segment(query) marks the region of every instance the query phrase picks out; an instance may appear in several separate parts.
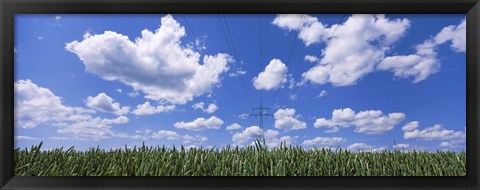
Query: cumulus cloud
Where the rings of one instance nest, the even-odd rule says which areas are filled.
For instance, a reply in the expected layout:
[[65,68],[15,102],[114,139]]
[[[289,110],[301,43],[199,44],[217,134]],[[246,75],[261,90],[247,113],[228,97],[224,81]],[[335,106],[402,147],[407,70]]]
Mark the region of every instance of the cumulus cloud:
[[132,92],[128,93],[128,96],[132,97],[136,97],[140,95],[139,94],[137,91]]
[[355,132],[359,133],[370,134],[382,134],[393,129],[395,125],[401,122],[405,117],[405,113],[391,113],[387,115],[383,114],[383,112],[379,110],[368,110],[355,113],[355,111],[349,108],[342,109],[335,109],[332,113],[332,118],[330,119],[320,118],[315,120],[314,127],[319,128],[331,128],[334,132],[338,131],[339,127],[347,128],[348,127],[355,126]]
[[185,121],[175,123],[174,125],[176,128],[189,130],[196,131],[200,131],[208,129],[219,129],[220,127],[224,122],[224,121],[219,118],[215,116],[211,116],[210,118],[206,119],[202,117],[198,118],[191,122],[183,122]]
[[409,131],[405,131],[404,134],[404,139],[409,139],[428,140],[446,140],[459,139],[463,139],[467,136],[466,135],[464,131],[460,131],[448,130],[439,124],[437,124],[433,126],[422,130],[417,129]]
[[230,130],[228,131],[233,130],[238,130],[242,128],[242,126],[241,125],[237,123],[234,123],[226,127],[226,130]]
[[419,121],[414,121],[409,123],[402,128],[404,132],[404,139],[414,139],[426,141],[434,140],[443,141],[439,145],[440,147],[451,148],[460,148],[466,146],[466,132],[464,127],[464,131],[457,131],[445,129],[444,127],[439,124],[437,124],[431,127],[422,129],[418,129],[419,125]]
[[19,136],[15,136],[14,139],[17,140],[39,140],[39,138],[32,137],[28,136],[24,136],[20,135]]
[[[319,22],[317,18],[308,15],[296,14],[280,14],[273,20],[272,24],[289,31],[294,31],[300,29],[298,37],[304,42],[306,46],[328,39],[328,35],[333,30],[320,22]],[[303,16],[303,22],[301,21]]]
[[191,106],[195,110],[199,109],[203,111],[203,112],[210,113],[210,114],[215,112],[218,108],[217,105],[216,105],[212,103],[210,104],[206,107],[205,106],[204,102],[201,102],[197,103]]
[[244,120],[249,118],[249,114],[245,113],[241,113],[243,114],[239,114],[237,117],[240,119]]
[[304,60],[310,62],[314,63],[320,60],[318,57],[311,55],[306,55],[304,58]]
[[253,82],[254,87],[258,90],[272,90],[279,88],[283,83],[287,82],[287,70],[288,70],[286,65],[278,59],[272,59],[269,64],[265,67],[265,70],[260,73],[257,77],[254,77]]
[[452,144],[449,142],[445,142],[447,141],[443,142],[440,143],[440,147],[452,147]]
[[89,139],[98,140],[105,139],[109,139],[113,137],[123,137],[124,134],[113,131],[111,128],[112,125],[124,124],[129,122],[128,118],[124,116],[120,116],[114,119],[110,119],[98,117],[87,116],[84,118],[75,118],[73,123],[67,124],[63,123],[55,124],[53,125],[61,127],[56,131],[61,134],[70,134],[80,139],[88,140]]
[[153,133],[151,137],[155,139],[159,139],[174,140],[178,140],[180,137],[181,136],[177,133],[173,131],[164,130],[160,130],[158,131]]
[[[406,19],[389,19],[382,15],[371,15],[364,14],[360,15],[352,15],[343,24],[336,24],[329,27],[320,22],[316,17],[305,15],[304,22],[300,30],[298,37],[308,46],[315,43],[326,43],[326,47],[322,52],[322,56],[317,65],[302,74],[304,81],[310,81],[317,84],[323,84],[330,83],[335,86],[346,86],[356,84],[356,81],[375,70],[375,65],[383,59],[386,51],[390,49],[392,44],[405,34],[406,29],[410,27],[410,22]],[[289,30],[298,30],[298,25],[302,15],[278,15],[272,23],[281,28]],[[311,56],[307,59],[313,60]]]
[[161,130],[154,132],[153,130],[149,129],[144,129],[140,130],[140,129],[135,131],[135,135],[133,135],[127,136],[132,139],[138,140],[140,139],[145,141],[146,140],[152,139],[159,140],[164,140],[173,141],[182,140],[183,145],[196,146],[196,147],[200,146],[209,140],[208,139],[208,138],[204,136],[198,135],[193,136],[188,134],[182,135],[174,131],[166,130]]
[[424,43],[416,46],[416,53],[409,55],[401,55],[391,56],[387,57],[378,64],[377,69],[386,71],[391,70],[394,74],[394,76],[405,78],[413,77],[413,83],[417,83],[424,80],[432,74],[439,72],[440,68],[440,64],[436,57],[436,44],[431,40],[426,40]]
[[233,135],[232,138],[232,142],[237,145],[240,145],[252,140],[253,138],[257,138],[261,133],[261,129],[257,126],[252,126],[245,128],[242,132],[238,132]]
[[308,139],[302,142],[304,143],[301,144],[306,145],[320,147],[333,146],[346,141],[346,139],[341,137],[317,137],[313,139]]
[[403,127],[402,128],[403,131],[412,131],[418,128],[419,126],[419,122],[417,121],[414,121],[410,122]]
[[437,44],[442,44],[448,41],[451,41],[451,47],[454,51],[459,52],[465,52],[466,50],[466,19],[463,19],[459,25],[452,25],[445,27],[436,35],[434,39]]
[[282,144],[286,146],[290,145],[293,143],[294,139],[293,137],[287,135],[285,136],[280,136],[280,134],[278,131],[272,130],[267,130],[264,135],[265,136],[266,146],[270,149],[277,147],[278,147]]
[[[253,141],[258,138],[262,131],[258,126],[251,126],[246,128],[241,132],[237,132],[232,136],[232,140],[233,144],[237,145],[242,146],[249,142],[250,146],[251,145],[255,142]],[[293,142],[294,138],[290,136],[278,136],[281,134],[277,131],[273,130],[268,130],[264,132],[265,141],[268,148],[272,148],[280,146],[280,144],[289,145]]]
[[298,96],[299,95],[295,94],[292,93],[288,95],[289,99],[293,101],[297,100]]
[[370,145],[363,143],[356,143],[349,145],[347,148],[347,150],[352,151],[358,151],[363,152],[361,151],[370,152],[378,152],[386,150],[386,147],[376,147],[372,145]]
[[193,144],[193,146],[199,146],[208,141],[208,138],[204,136],[198,135],[194,136],[188,135],[184,135],[183,137],[182,135],[183,143],[186,144]]
[[394,147],[392,148],[397,149],[407,149],[411,146],[408,144],[396,144],[392,146]]
[[130,108],[126,106],[122,107],[121,108],[120,103],[114,102],[114,99],[113,99],[106,94],[104,93],[100,93],[95,97],[91,97],[91,96],[87,97],[86,104],[89,107],[101,112],[104,112],[113,113],[117,115],[124,115],[128,113],[130,109]]
[[317,43],[326,43],[326,48],[322,50],[322,57],[318,58],[310,55],[305,56],[305,60],[311,62],[318,62],[318,64],[301,75],[304,79],[301,84],[307,81],[310,81],[316,84],[323,84],[330,83],[335,86],[344,86],[353,85],[364,76],[375,71],[392,71],[396,77],[407,78],[413,78],[412,82],[417,83],[424,80],[433,74],[439,72],[440,68],[440,62],[436,59],[437,54],[436,49],[438,45],[451,41],[451,48],[457,52],[465,52],[466,46],[466,23],[464,18],[459,25],[451,25],[443,28],[438,34],[431,38],[416,46],[416,51],[414,54],[406,55],[385,56],[395,42],[404,35],[406,30],[410,27],[410,21],[407,19],[389,19],[382,15],[351,15],[344,23],[328,26],[322,23],[315,17],[305,15],[304,23],[300,28],[298,27],[301,22],[302,15],[278,15],[272,23],[281,28],[291,31],[300,30],[298,38],[302,40],[306,46]]
[[[71,107],[63,106],[61,98],[53,94],[49,89],[40,87],[35,84],[30,80],[20,80],[14,83],[15,97],[15,114],[15,126],[22,128],[34,128],[41,124],[49,122],[59,122],[68,115],[75,111],[75,109]],[[77,110],[80,111],[88,111],[86,110]]]
[[416,53],[408,55],[399,55],[387,57],[376,67],[380,70],[389,70],[393,72],[395,76],[405,78],[413,77],[413,83],[417,83],[425,79],[429,76],[440,71],[441,64],[437,58],[437,47],[442,44],[448,41],[452,41],[451,48],[457,52],[465,52],[466,46],[466,23],[464,18],[458,26],[451,25],[444,28],[433,38],[425,40],[423,43],[416,46]]
[[97,111],[91,109],[87,109],[79,107],[72,107],[63,105],[61,97],[57,96],[47,88],[37,86],[30,80],[20,80],[15,82],[14,86],[15,90],[15,126],[22,128],[34,128],[40,125],[50,125],[58,128],[57,131],[60,134],[72,135],[76,139],[89,139],[98,140],[111,138],[120,135],[120,134],[112,130],[112,125],[117,125],[129,122],[128,118],[124,116],[120,116],[116,118],[112,119],[91,116]]
[[85,67],[86,72],[92,73],[107,81],[118,81],[132,87],[136,91],[140,91],[145,94],[145,98],[157,101],[167,101],[173,104],[184,104],[197,96],[203,95],[211,91],[214,86],[220,82],[220,75],[229,70],[228,63],[233,61],[230,55],[220,53],[213,55],[204,55],[200,64],[200,54],[189,47],[181,45],[181,38],[185,36],[185,28],[178,23],[170,14],[161,18],[161,26],[153,32],[146,29],[141,32],[141,37],[131,41],[128,36],[111,31],[106,31],[102,34],[86,36],[83,40],[66,43],[66,50],[77,55]]
[[324,90],[323,89],[317,97],[320,97],[318,98],[323,97],[327,95],[327,91]]
[[175,109],[175,105],[161,105],[155,106],[157,107],[152,106],[150,102],[147,101],[143,104],[137,105],[136,109],[132,112],[134,114],[139,116],[144,115],[151,115],[163,112],[166,112],[171,111]]
[[305,129],[307,126],[305,122],[298,120],[299,115],[295,115],[295,109],[289,108],[285,108],[287,109],[281,109],[277,110],[274,114],[275,122],[274,126],[278,129],[293,130]]
[[229,73],[228,76],[230,77],[234,77],[242,75],[244,75],[248,72],[240,69],[239,69],[234,72]]

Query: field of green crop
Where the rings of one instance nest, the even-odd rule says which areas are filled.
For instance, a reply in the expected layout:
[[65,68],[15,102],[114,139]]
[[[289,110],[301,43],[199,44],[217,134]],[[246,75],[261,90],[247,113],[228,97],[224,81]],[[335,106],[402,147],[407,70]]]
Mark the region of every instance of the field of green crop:
[[41,144],[30,149],[16,149],[14,155],[16,176],[461,176],[466,175],[466,152],[410,152],[394,151],[372,152],[350,152],[345,150],[315,149],[307,150],[297,146],[283,146],[274,149],[268,150],[258,145],[244,148],[230,147],[219,149],[195,149],[156,147],[150,147],[144,146],[131,148],[107,150],[92,148],[87,151],[78,151],[73,148],[41,151]]

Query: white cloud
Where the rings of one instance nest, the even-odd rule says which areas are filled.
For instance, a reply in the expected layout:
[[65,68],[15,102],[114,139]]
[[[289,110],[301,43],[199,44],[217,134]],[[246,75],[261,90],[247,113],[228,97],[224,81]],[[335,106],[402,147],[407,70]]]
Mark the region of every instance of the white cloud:
[[[342,24],[336,24],[329,27],[319,22],[317,18],[306,15],[304,24],[300,30],[298,38],[302,39],[306,46],[316,43],[326,42],[326,47],[322,52],[322,57],[317,65],[302,74],[304,81],[310,81],[317,84],[323,84],[330,83],[335,86],[346,86],[355,84],[359,79],[375,70],[375,65],[384,58],[385,52],[389,50],[391,45],[404,35],[406,29],[410,27],[410,22],[406,19],[396,19],[392,20],[387,18],[383,15],[371,15],[363,14],[361,15],[352,15]],[[298,30],[298,24],[302,15],[277,15],[272,24],[288,30]]]
[[171,111],[175,109],[175,105],[159,105],[155,107],[151,105],[151,103],[147,101],[143,104],[137,105],[136,109],[133,111],[131,112],[134,114],[139,116],[144,115],[151,115],[163,112],[166,112]]
[[441,142],[440,145],[440,147],[448,147],[452,145],[448,142]]
[[305,129],[307,126],[305,122],[298,120],[299,115],[295,115],[295,109],[287,108],[285,109],[281,109],[277,110],[274,114],[275,122],[274,126],[278,129],[293,130]]
[[116,89],[115,91],[119,93],[122,93],[122,89]]
[[214,86],[220,82],[220,75],[229,69],[227,64],[234,61],[229,55],[220,53],[215,55],[205,55],[203,58],[203,63],[200,63],[200,53],[196,52],[190,48],[182,46],[181,42],[181,38],[185,36],[185,28],[178,23],[171,15],[167,15],[161,18],[161,24],[159,28],[153,32],[146,29],[141,32],[142,36],[132,41],[127,36],[111,31],[106,31],[102,34],[88,36],[81,41],[74,41],[66,44],[66,50],[76,54],[85,66],[86,72],[95,74],[105,80],[112,81],[118,81],[130,86],[136,91],[140,91],[145,94],[145,98],[158,101],[167,101],[173,104],[184,104],[194,98],[192,97],[200,96],[211,91]]
[[154,132],[151,137],[155,139],[159,139],[174,140],[178,140],[180,137],[181,136],[177,133],[173,131],[163,130],[159,130],[161,131]]
[[252,126],[248,127],[241,132],[239,132],[235,133],[232,137],[232,142],[237,145],[240,145],[245,143],[253,139],[253,138],[257,138],[258,136],[261,132],[260,130],[262,130],[257,126]]
[[215,116],[211,116],[210,118],[206,119],[202,117],[198,118],[191,122],[183,122],[185,121],[175,123],[174,126],[177,128],[184,129],[188,130],[199,131],[207,129],[219,129],[220,127],[224,122],[224,121],[219,118]]
[[195,110],[199,109],[203,111],[203,112],[210,113],[210,114],[215,112],[215,111],[219,109],[218,108],[215,104],[212,103],[207,106],[208,107],[203,107],[205,106],[204,102],[201,102],[197,103],[191,106]]
[[228,131],[233,130],[237,130],[242,128],[242,126],[241,125],[237,123],[234,123],[226,127],[226,130],[230,130]]
[[297,100],[298,97],[297,94],[289,94],[288,96],[290,100],[294,101]]
[[356,143],[349,145],[347,148],[347,150],[354,151],[360,151],[373,152],[377,152],[381,151],[386,150],[386,147],[377,147],[363,143]]
[[193,143],[194,145],[198,145],[198,146],[208,141],[208,138],[204,136],[198,135],[194,136],[196,137],[189,135],[186,135],[182,136],[182,137],[184,141],[183,142],[184,144],[188,144]]
[[436,58],[436,44],[431,40],[426,40],[424,43],[416,46],[416,53],[409,55],[404,55],[390,56],[381,61],[377,67],[377,69],[385,71],[387,70],[391,70],[394,72],[394,76],[405,78],[414,77],[413,83],[417,83],[425,79],[432,74],[439,72],[440,68],[440,64]]
[[409,139],[428,140],[446,140],[459,139],[463,139],[467,136],[466,135],[464,131],[460,131],[448,130],[443,127],[439,124],[437,124],[433,126],[422,130],[417,129],[409,131],[405,131],[404,134],[404,139]]
[[38,36],[37,39],[40,40],[44,40],[44,37],[40,36]]
[[412,131],[418,128],[419,124],[419,122],[417,121],[414,121],[410,122],[403,127],[402,128],[403,131]]
[[295,82],[296,82],[293,76],[293,74],[289,74],[288,76],[288,80],[289,86],[288,87],[289,89],[293,89],[295,86]]
[[15,90],[15,126],[22,128],[34,128],[40,125],[48,125],[58,127],[57,133],[71,135],[76,139],[91,139],[95,140],[106,139],[119,135],[119,134],[111,129],[112,125],[125,124],[130,120],[125,116],[121,116],[111,119],[96,117],[91,116],[97,111],[76,107],[70,107],[62,104],[62,99],[54,94],[48,88],[39,87],[30,80],[20,80],[15,82],[14,86]]
[[394,147],[392,148],[399,149],[407,149],[411,146],[408,144],[397,144],[392,146]]
[[119,103],[114,102],[114,99],[113,99],[106,94],[104,93],[100,93],[95,97],[90,97],[92,96],[87,97],[86,104],[89,107],[101,112],[113,113],[117,115],[124,115],[128,113],[130,109],[131,108],[126,106],[122,107],[121,107]]
[[319,61],[320,59],[318,57],[311,55],[306,55],[304,58],[304,60],[310,62],[315,63]]
[[332,118],[330,119],[320,118],[315,121],[314,127],[319,128],[325,127],[326,128],[332,128],[333,131],[338,131],[337,128],[342,127],[346,128],[351,126],[355,126],[355,132],[359,133],[370,134],[383,134],[384,132],[392,130],[394,126],[401,122],[405,117],[405,113],[391,113],[385,116],[382,111],[378,110],[369,110],[363,111],[356,113],[352,109],[348,108],[343,109],[335,109],[332,113]]
[[39,140],[39,138],[32,137],[19,135],[20,136],[15,136],[15,138],[13,139],[18,140]]
[[448,41],[451,41],[451,47],[454,51],[459,52],[465,52],[466,50],[466,19],[463,19],[459,25],[452,25],[445,27],[436,35],[434,39],[437,44],[442,44]]
[[283,136],[279,137],[280,132],[273,130],[267,130],[264,135],[265,135],[266,146],[270,149],[277,147],[278,147],[282,144],[286,146],[287,146],[293,143],[294,139],[293,137],[289,136]]
[[59,20],[63,17],[60,16],[55,16],[55,20]]
[[[319,22],[317,18],[308,15],[294,14],[280,14],[273,20],[272,24],[289,31],[295,31],[300,28],[301,30],[298,36],[307,46],[328,39],[328,36],[332,29],[327,27]],[[303,24],[302,21],[302,16],[303,17]]]
[[121,136],[121,133],[116,132],[111,129],[111,125],[120,124],[124,124],[129,122],[128,118],[124,116],[120,116],[114,119],[109,119],[97,117],[88,116],[84,118],[71,118],[75,121],[70,124],[63,124],[63,123],[56,125],[62,127],[56,131],[60,134],[70,134],[80,139],[92,139],[94,140],[109,139],[113,137]]
[[327,130],[325,130],[325,133],[334,133],[339,132],[340,129],[337,127],[333,127]]
[[328,146],[332,146],[346,141],[346,139],[341,137],[317,137],[313,139],[308,139],[302,142],[304,143],[301,144],[306,145],[315,146],[319,147]]
[[[247,143],[250,142],[249,144],[252,145],[255,143],[254,140],[259,137],[260,132],[261,134],[261,129],[257,126],[250,126],[245,129],[241,132],[237,132],[232,136],[232,140],[233,144],[240,146],[242,146]],[[289,145],[293,142],[294,138],[290,136],[283,136],[279,137],[280,132],[273,130],[267,130],[264,134],[266,144],[268,148],[272,148],[280,146],[281,142],[288,146]]]
[[466,46],[466,24],[464,19],[461,24],[455,26],[451,25],[444,28],[433,38],[425,40],[423,43],[416,46],[416,53],[408,55],[399,55],[387,57],[376,67],[380,70],[389,70],[393,71],[395,76],[405,78],[414,77],[413,83],[417,83],[425,79],[429,76],[440,71],[441,64],[436,57],[437,55],[436,48],[440,45],[448,41],[452,41],[451,48],[457,52],[465,52]]
[[264,71],[260,72],[258,76],[253,78],[253,83],[254,87],[258,90],[270,90],[279,88],[281,85],[287,81],[287,66],[278,59],[272,59],[268,65],[266,66]]
[[132,92],[128,93],[128,96],[132,97],[136,97],[140,95],[137,91]]
[[48,122],[59,122],[69,114],[75,111],[74,108],[65,106],[62,103],[62,99],[59,97],[54,95],[49,89],[40,87],[35,84],[30,80],[20,80],[15,83],[14,87],[15,93],[15,126],[22,128],[34,128],[41,124],[45,124]]
[[244,75],[248,72],[240,69],[234,72],[229,73],[228,76],[230,77],[234,77],[242,75]]
[[320,97],[318,98],[323,97],[327,95],[327,91],[324,90],[323,89],[317,97]]
[[[413,83],[417,83],[440,70],[440,64],[436,57],[436,47],[446,42],[451,41],[451,48],[457,52],[465,52],[466,46],[466,23],[464,18],[459,25],[451,25],[444,28],[435,36],[416,46],[416,53],[408,55],[397,55],[385,57],[385,53],[389,51],[394,43],[401,37],[410,26],[410,21],[407,19],[389,19],[382,15],[352,15],[343,23],[339,24],[335,24],[329,27],[319,22],[317,18],[306,15],[304,24],[302,25],[298,38],[302,39],[306,46],[316,43],[326,43],[326,48],[322,50],[322,57],[317,59],[313,56],[307,55],[304,59],[311,62],[316,62],[320,63],[301,75],[305,78],[300,84],[309,81],[318,84],[323,84],[330,83],[335,86],[344,86],[353,85],[364,76],[370,73],[378,70],[383,71],[392,71],[396,77],[407,78],[413,78]],[[298,25],[302,15],[278,15],[272,23],[281,28],[289,30],[298,30]]]
[[245,113],[241,113],[243,114],[239,114],[237,117],[240,119],[244,120],[249,118],[249,114]]
[[135,131],[135,135],[127,135],[129,138],[137,140],[141,139],[142,140],[156,139],[161,140],[167,140],[171,141],[182,140],[183,144],[190,144],[194,145],[199,146],[208,141],[208,138],[204,136],[199,135],[193,136],[187,134],[183,135],[181,135],[174,131],[166,130],[160,130],[156,132],[150,129],[140,129]]

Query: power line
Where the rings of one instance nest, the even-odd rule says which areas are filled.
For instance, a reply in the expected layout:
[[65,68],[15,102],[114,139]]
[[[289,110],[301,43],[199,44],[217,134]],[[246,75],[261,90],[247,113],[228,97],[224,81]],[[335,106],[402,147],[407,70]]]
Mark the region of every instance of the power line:
[[[240,67],[237,65],[238,59],[238,58],[237,54],[235,50],[235,48],[231,35],[225,15],[222,14],[223,18],[225,22],[226,29],[228,34],[228,36],[233,52],[235,61],[234,65],[235,65],[238,71]],[[250,99],[246,86],[245,81],[243,76],[241,76],[242,87],[247,97],[248,102],[250,106],[251,107],[252,107],[252,103],[251,103]],[[224,29],[223,32],[225,32]],[[222,28],[223,30],[223,25]]]
[[[263,72],[262,71],[262,55],[263,57],[262,49],[263,51],[262,44],[262,18],[260,14],[259,18],[260,16],[260,24],[259,29],[260,33],[259,37],[260,36],[259,44],[260,42],[259,49],[259,73]],[[262,102],[263,98],[263,92],[262,90],[258,90],[260,91],[260,99]]]
[[186,18],[185,18],[183,14],[181,14],[181,15],[187,26],[192,33],[194,35],[195,39],[199,39],[198,38],[194,31],[191,27],[189,23]]
[[[227,83],[225,83],[225,87],[226,86],[228,91],[230,94],[234,99],[236,103],[240,106],[242,106],[237,99],[231,90]],[[181,14],[182,17],[187,25],[187,26],[197,40],[197,37],[195,33],[191,27],[190,26],[187,20],[184,16],[185,15]],[[215,65],[213,64],[211,64],[213,67],[216,73],[219,73]],[[208,66],[207,68],[209,68]]]
[[[291,58],[292,53],[294,48],[296,44],[297,39],[301,29],[304,22],[305,14],[303,14],[300,22],[297,28],[297,33],[294,37],[294,39],[291,47],[287,58],[287,62],[284,64],[287,66]],[[273,99],[273,102],[271,107],[273,107],[276,101],[277,95],[278,97],[279,90],[277,90]]]
[[[337,31],[338,27],[340,24],[337,24],[334,30],[329,37],[329,40],[333,35],[336,31]],[[347,14],[344,14],[344,15],[340,21],[341,22],[346,18]]]

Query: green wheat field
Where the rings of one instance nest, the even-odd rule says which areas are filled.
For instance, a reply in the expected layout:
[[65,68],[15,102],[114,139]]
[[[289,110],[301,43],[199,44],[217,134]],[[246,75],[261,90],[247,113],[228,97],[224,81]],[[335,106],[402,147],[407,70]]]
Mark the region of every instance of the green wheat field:
[[416,151],[353,152],[340,149],[312,149],[306,150],[299,146],[288,146],[282,145],[278,148],[268,150],[259,144],[243,148],[233,147],[226,147],[219,149],[194,148],[188,149],[181,147],[175,148],[142,146],[131,148],[105,150],[98,148],[91,148],[86,151],[77,151],[73,147],[66,150],[62,148],[45,151],[41,151],[42,143],[29,149],[15,149],[14,153],[15,169],[15,176],[462,176],[466,175],[466,152],[446,152],[440,151],[434,152]]

